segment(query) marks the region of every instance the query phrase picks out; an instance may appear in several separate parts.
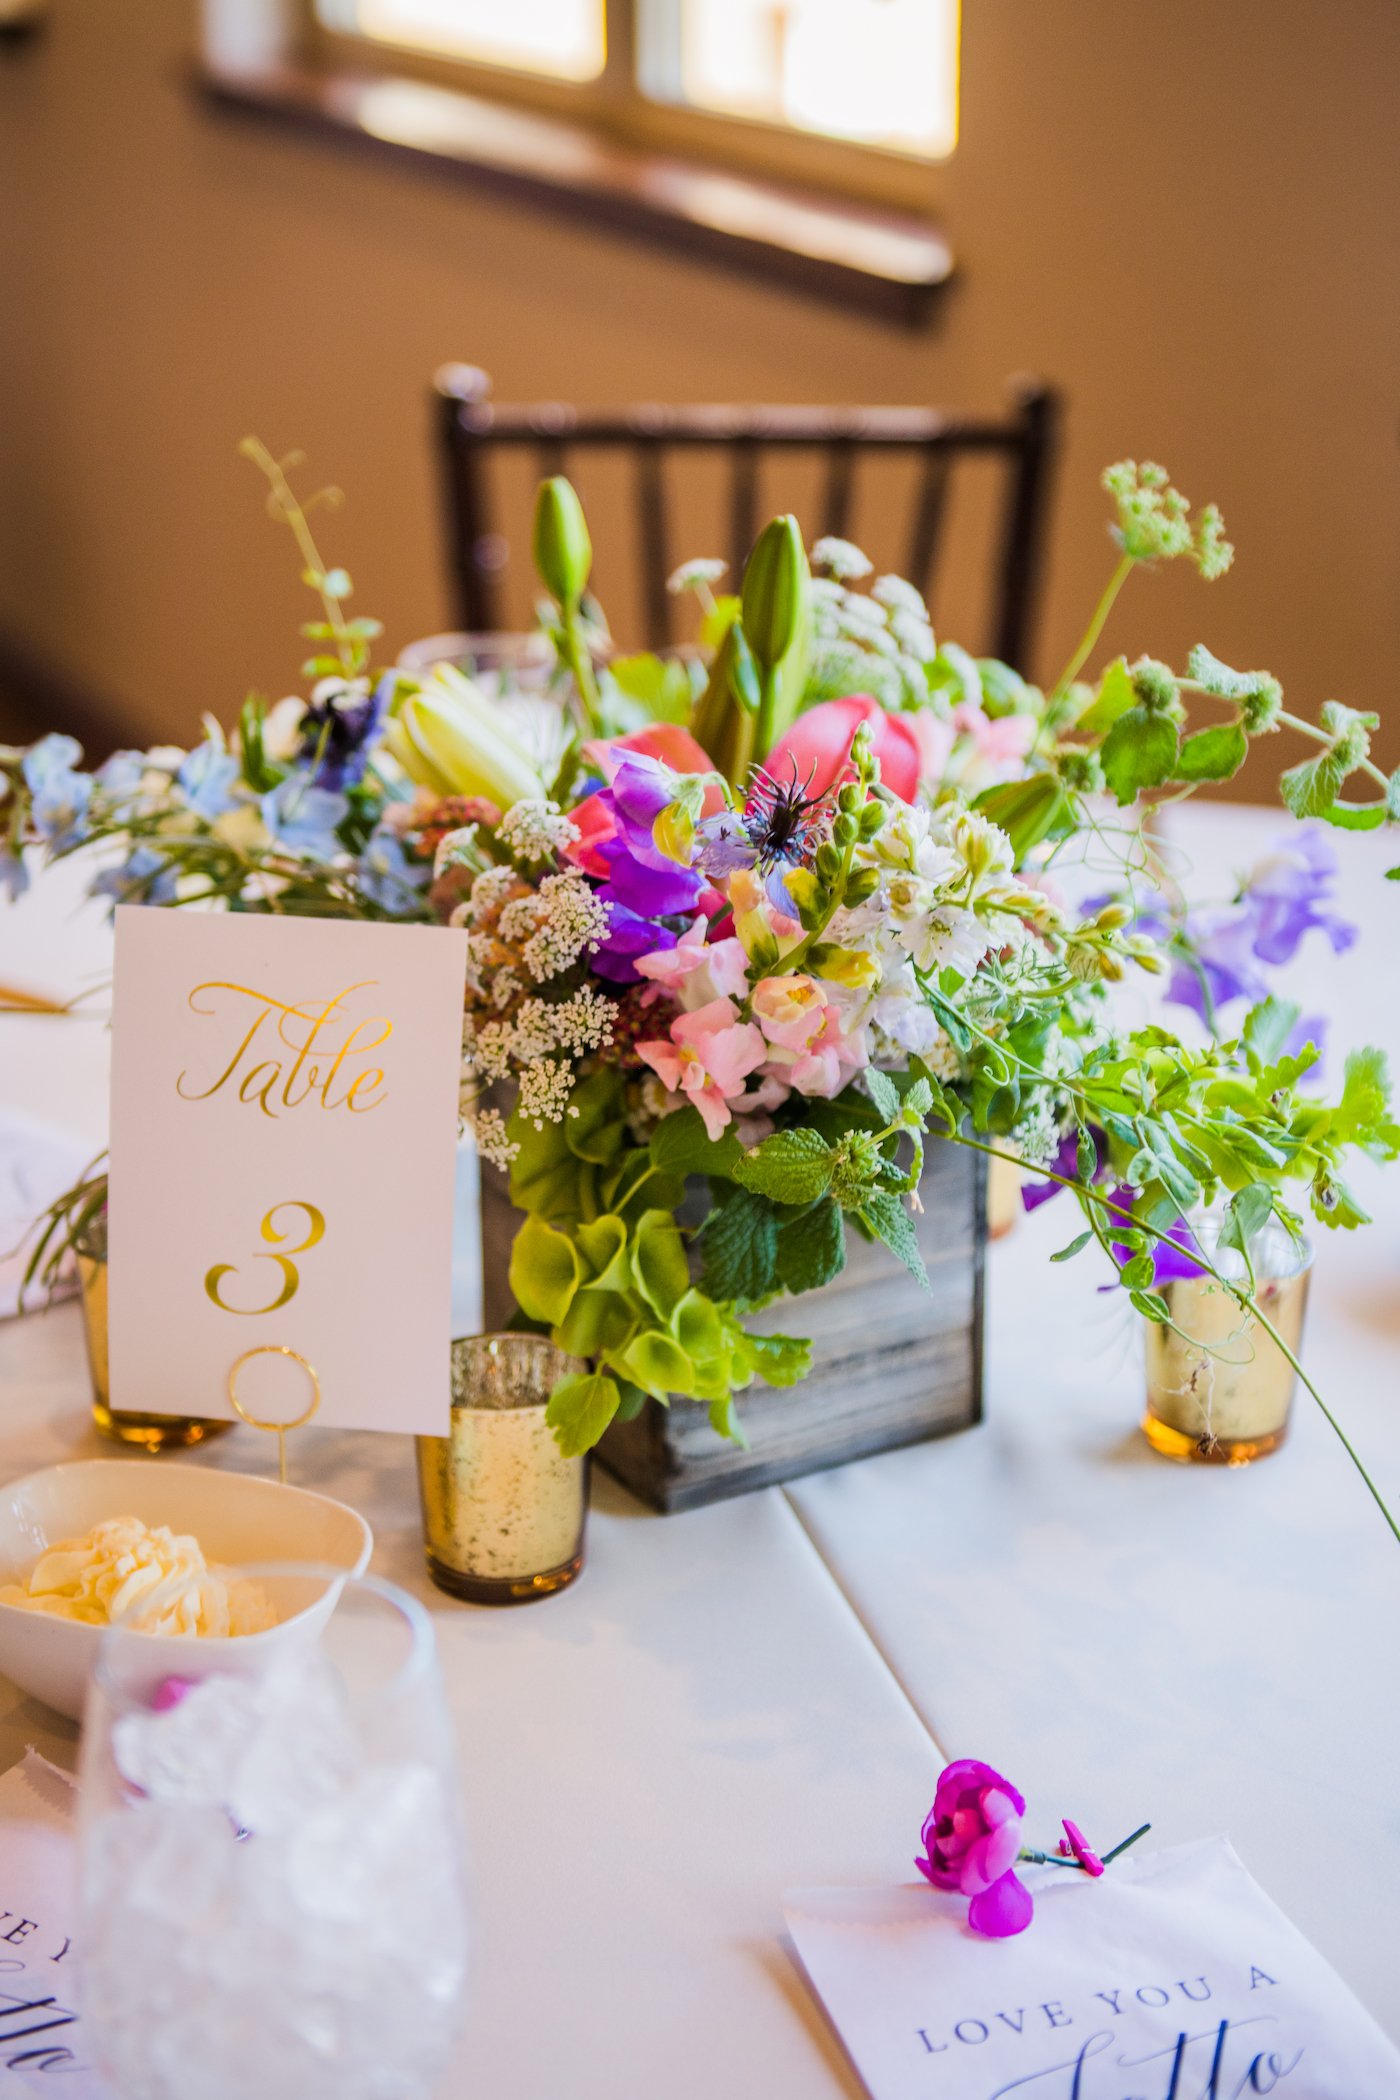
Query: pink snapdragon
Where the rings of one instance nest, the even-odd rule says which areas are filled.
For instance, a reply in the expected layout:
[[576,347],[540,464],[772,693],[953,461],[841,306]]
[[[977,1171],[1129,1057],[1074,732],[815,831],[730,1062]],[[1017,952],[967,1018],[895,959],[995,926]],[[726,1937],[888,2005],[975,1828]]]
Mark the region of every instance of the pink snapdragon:
[[741,999],[747,991],[747,956],[737,937],[707,943],[707,920],[701,913],[674,946],[635,958],[634,968],[660,991],[665,991],[683,1007],[693,1011],[719,998]]
[[752,1011],[765,1040],[768,1072],[799,1092],[812,1097],[831,1098],[869,1061],[863,1028],[849,1026],[840,1004],[826,984],[802,972],[762,979],[752,992]]
[[677,1016],[671,1025],[670,1039],[638,1042],[637,1055],[654,1070],[668,1091],[681,1095],[698,1109],[710,1138],[717,1139],[732,1119],[731,1103],[744,1094],[744,1081],[765,1062],[768,1052],[762,1031],[752,1023],[742,1021],[733,1000],[722,996],[693,1011]]

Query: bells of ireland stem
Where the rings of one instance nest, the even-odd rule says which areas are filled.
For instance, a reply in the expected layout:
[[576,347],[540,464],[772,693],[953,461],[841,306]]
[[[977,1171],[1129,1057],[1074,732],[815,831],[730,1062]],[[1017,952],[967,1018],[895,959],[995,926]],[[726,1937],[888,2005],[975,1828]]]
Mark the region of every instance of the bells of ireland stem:
[[760,696],[754,754],[761,760],[789,726],[799,704],[806,667],[809,621],[809,568],[797,520],[789,514],[770,521],[753,548],[744,572],[741,601],[741,626],[759,672]]
[[591,542],[581,503],[571,483],[565,477],[556,476],[542,482],[537,492],[533,525],[533,559],[542,582],[563,610],[571,613],[581,601],[589,579],[592,555]]
[[539,798],[545,791],[538,767],[521,740],[508,727],[500,705],[488,702],[468,678],[451,665],[437,668],[421,687],[402,696],[384,734],[387,746],[410,779],[440,796],[483,796],[504,810],[522,798]]

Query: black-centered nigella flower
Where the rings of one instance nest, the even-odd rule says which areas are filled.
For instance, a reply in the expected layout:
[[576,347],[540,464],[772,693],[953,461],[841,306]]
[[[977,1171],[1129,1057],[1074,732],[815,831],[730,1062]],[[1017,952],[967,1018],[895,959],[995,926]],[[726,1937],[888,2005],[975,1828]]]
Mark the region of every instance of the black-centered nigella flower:
[[302,757],[317,762],[313,785],[338,793],[358,783],[365,770],[369,748],[381,730],[388,703],[387,680],[370,691],[364,681],[331,677],[318,682],[300,725]]
[[696,829],[700,844],[694,865],[712,877],[724,876],[740,868],[752,868],[764,877],[769,900],[789,917],[797,918],[797,909],[784,880],[788,871],[809,865],[824,837],[831,806],[830,790],[815,796],[808,792],[810,781],[799,780],[794,769],[791,780],[780,782],[760,766],[751,773],[746,801],[741,812],[725,812],[703,821]]

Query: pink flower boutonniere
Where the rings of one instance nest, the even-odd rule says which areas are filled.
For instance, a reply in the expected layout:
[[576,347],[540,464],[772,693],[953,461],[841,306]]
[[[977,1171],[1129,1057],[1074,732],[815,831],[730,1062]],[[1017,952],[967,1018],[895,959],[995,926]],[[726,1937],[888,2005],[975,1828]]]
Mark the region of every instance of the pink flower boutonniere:
[[913,1863],[932,1885],[969,1897],[968,1924],[973,1931],[990,1938],[1011,1937],[1027,1929],[1034,1915],[1033,1896],[1014,1870],[1021,1863],[1073,1868],[1097,1879],[1106,1866],[1151,1829],[1146,1823],[1101,1858],[1088,1845],[1076,1824],[1065,1818],[1057,1852],[1050,1854],[1022,1845],[1022,1830],[1026,1804],[1020,1792],[987,1763],[964,1758],[948,1765],[940,1776],[933,1805],[921,1829],[924,1854]]

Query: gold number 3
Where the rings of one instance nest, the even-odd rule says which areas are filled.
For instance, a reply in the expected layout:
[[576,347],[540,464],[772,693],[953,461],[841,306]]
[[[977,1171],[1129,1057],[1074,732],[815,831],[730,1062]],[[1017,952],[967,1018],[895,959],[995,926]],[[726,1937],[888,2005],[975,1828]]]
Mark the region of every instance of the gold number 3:
[[215,1305],[229,1313],[252,1316],[270,1313],[288,1304],[301,1284],[299,1270],[290,1256],[304,1253],[319,1242],[326,1230],[323,1212],[313,1205],[298,1201],[286,1201],[273,1206],[263,1218],[260,1229],[262,1238],[276,1246],[288,1241],[289,1232],[278,1229],[276,1222],[281,1211],[294,1210],[303,1213],[306,1221],[305,1236],[281,1253],[257,1253],[251,1258],[273,1262],[281,1272],[281,1286],[277,1295],[265,1306],[240,1307],[227,1303],[221,1294],[223,1278],[238,1273],[234,1264],[218,1263],[210,1268],[204,1280],[205,1292]]

